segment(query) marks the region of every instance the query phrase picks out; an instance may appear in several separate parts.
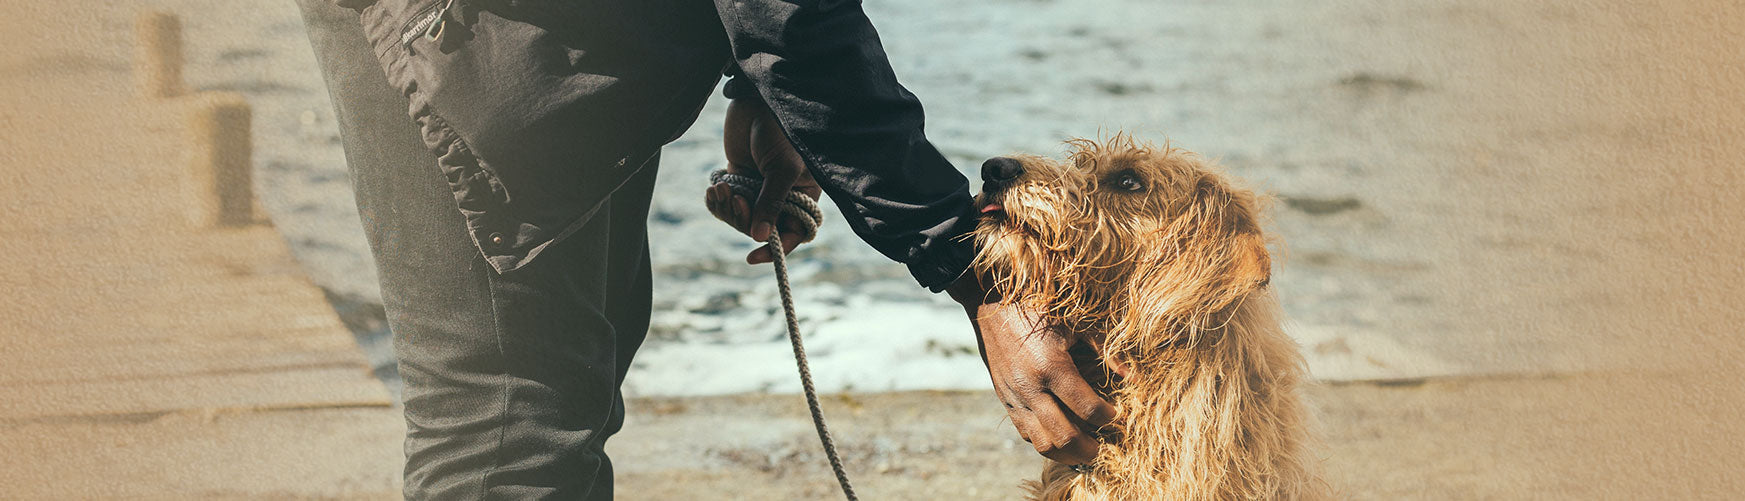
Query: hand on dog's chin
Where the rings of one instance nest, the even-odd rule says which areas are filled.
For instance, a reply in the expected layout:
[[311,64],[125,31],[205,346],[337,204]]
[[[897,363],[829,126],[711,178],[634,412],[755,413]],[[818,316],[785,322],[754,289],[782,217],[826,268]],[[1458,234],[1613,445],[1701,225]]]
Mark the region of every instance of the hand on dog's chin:
[[[1112,373],[1123,378],[1128,376],[1131,367],[1116,357],[1111,357],[1104,351],[1106,338],[1106,334],[1101,332],[1073,331],[1061,334],[1091,348],[1096,359],[1074,360],[1075,364],[1080,368],[1080,372],[1100,372],[1104,366]],[[961,305],[965,307],[970,316],[972,323],[976,321],[976,313],[980,307],[1001,302],[997,291],[982,286],[982,280],[972,272],[967,274],[947,289],[947,293]]]
[[975,329],[983,359],[988,368],[996,395],[1006,406],[1013,423],[1023,438],[1049,459],[1066,464],[1087,464],[1097,456],[1101,443],[1096,439],[1098,429],[1109,424],[1115,415],[1115,408],[1098,394],[1081,374],[1069,350],[1079,342],[1074,335],[1044,323],[1037,313],[1017,305],[1001,303],[996,295],[986,290],[972,274],[952,286],[950,292],[965,308]]

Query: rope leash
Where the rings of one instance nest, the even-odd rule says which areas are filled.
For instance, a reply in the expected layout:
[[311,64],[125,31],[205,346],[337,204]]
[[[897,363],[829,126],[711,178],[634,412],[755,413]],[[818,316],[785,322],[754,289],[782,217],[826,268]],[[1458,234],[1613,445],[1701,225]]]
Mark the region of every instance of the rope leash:
[[[780,296],[786,319],[788,335],[813,423],[834,474],[847,499],[851,501],[858,501],[846,473],[822,413],[800,335],[799,326],[779,231],[772,231],[767,241],[770,248]],[[815,201],[802,193],[790,191],[780,209],[797,227],[804,243],[813,239],[822,220],[822,212]],[[761,179],[728,173],[724,169],[711,173],[711,183],[727,183],[734,193],[750,200],[755,200],[762,183]]]

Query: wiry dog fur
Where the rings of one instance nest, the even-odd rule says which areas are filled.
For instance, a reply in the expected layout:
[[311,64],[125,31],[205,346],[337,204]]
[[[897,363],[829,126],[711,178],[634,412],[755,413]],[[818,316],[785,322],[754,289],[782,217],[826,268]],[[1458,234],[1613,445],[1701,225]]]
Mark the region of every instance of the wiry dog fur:
[[1324,485],[1305,465],[1306,422],[1297,389],[1305,370],[1295,342],[1283,333],[1271,288],[1268,240],[1257,221],[1264,200],[1211,169],[1203,158],[1183,150],[1140,143],[1119,134],[1106,142],[1074,139],[1069,163],[1035,156],[1017,157],[1024,168],[1020,178],[980,197],[979,203],[1003,206],[983,219],[976,235],[982,249],[976,268],[994,278],[1002,298],[1039,307],[1051,321],[1100,343],[1100,368],[1086,368],[1120,410],[1116,421],[1102,435],[1106,445],[1085,474],[1050,461],[1039,482],[1030,484],[1033,497],[1044,500],[1155,500],[1308,499],[1325,498]]

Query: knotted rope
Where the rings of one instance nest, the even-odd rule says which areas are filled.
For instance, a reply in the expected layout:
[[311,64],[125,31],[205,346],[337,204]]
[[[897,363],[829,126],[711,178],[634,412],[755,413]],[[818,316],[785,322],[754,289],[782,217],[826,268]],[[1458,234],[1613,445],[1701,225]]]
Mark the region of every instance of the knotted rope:
[[[853,501],[858,499],[852,488],[821,410],[803,346],[779,231],[772,231],[767,241],[770,248],[782,304],[786,316],[787,330],[811,417],[831,467],[847,499]],[[814,238],[822,219],[822,211],[811,197],[796,191],[790,191],[779,209],[802,237],[802,242],[808,242]],[[711,174],[711,184],[727,183],[734,193],[754,202],[762,185],[762,179],[717,170]]]
[[[797,191],[789,190],[784,201],[779,207],[781,214],[788,217],[788,221],[794,225],[792,229],[802,237],[801,243],[809,242],[814,238],[823,219],[823,215],[816,201],[804,194]],[[710,176],[711,184],[726,183],[734,193],[750,201],[756,201],[764,180],[752,176],[728,173],[725,169],[712,172]],[[778,245],[773,248],[779,251],[782,246]]]

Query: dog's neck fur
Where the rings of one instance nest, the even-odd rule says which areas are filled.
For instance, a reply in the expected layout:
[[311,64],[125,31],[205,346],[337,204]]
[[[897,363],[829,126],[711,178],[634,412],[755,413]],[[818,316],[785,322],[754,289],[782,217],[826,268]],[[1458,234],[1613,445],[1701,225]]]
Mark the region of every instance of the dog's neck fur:
[[[1089,474],[1079,474],[1061,465],[1051,464],[1040,484],[1033,486],[1037,498],[1048,501],[1063,500],[1179,499],[1184,500],[1263,499],[1312,499],[1321,497],[1319,481],[1301,463],[1306,438],[1304,413],[1296,389],[1305,372],[1294,342],[1282,332],[1270,289],[1259,289],[1233,308],[1221,326],[1195,332],[1188,342],[1163,343],[1152,353],[1130,353],[1130,373],[1114,385],[1110,396],[1121,410],[1114,440],[1107,444]],[[1145,336],[1155,340],[1184,339],[1188,332],[1158,332]]]

